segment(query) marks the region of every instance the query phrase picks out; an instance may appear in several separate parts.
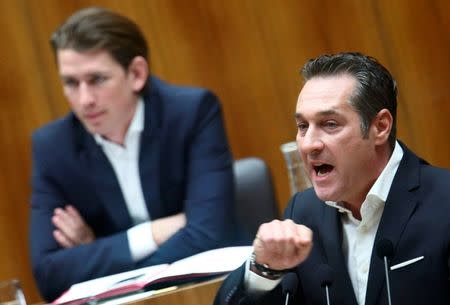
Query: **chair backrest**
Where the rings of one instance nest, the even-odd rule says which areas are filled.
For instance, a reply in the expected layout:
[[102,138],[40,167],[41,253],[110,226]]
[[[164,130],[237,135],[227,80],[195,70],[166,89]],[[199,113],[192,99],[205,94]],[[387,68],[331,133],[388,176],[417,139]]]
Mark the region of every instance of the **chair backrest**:
[[252,157],[236,160],[234,163],[235,189],[236,193],[236,213],[240,238],[243,244],[251,244],[260,225],[265,222],[268,222],[279,217],[278,206],[275,197],[275,193],[270,172],[264,161],[258,158]]

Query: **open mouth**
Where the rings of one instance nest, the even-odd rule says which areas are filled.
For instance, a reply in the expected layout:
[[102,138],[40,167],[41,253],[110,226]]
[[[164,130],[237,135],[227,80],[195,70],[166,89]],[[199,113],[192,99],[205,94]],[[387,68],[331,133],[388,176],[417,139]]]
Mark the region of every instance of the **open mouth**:
[[317,164],[319,165],[314,165],[313,167],[315,171],[317,176],[320,177],[324,176],[333,170],[334,166],[327,164]]

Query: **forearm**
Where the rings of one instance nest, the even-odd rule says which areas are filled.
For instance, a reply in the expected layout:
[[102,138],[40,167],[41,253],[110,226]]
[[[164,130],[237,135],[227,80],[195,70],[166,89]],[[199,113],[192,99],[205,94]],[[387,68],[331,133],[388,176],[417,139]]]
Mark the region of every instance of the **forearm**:
[[32,243],[32,258],[33,270],[39,290],[44,298],[49,301],[54,299],[67,289],[73,284],[91,279],[134,269],[134,264],[128,249],[126,234],[122,233],[105,238],[101,238],[88,245],[84,245],[66,249],[62,249],[54,251],[48,251],[37,246],[38,241]]
[[220,241],[213,239],[201,230],[200,232],[196,229],[188,225],[175,233],[175,234],[159,246],[157,250],[147,257],[138,262],[138,266],[141,267],[164,263],[171,263],[180,259],[211,249],[216,248],[220,246]]
[[186,226],[186,217],[185,213],[181,213],[154,220],[151,223],[151,227],[153,239],[157,245],[161,245],[174,235],[179,230]]
[[128,243],[133,261],[137,262],[147,257],[156,251],[157,251],[158,247],[172,237],[175,233],[186,225],[186,218],[184,213],[177,214],[151,221],[148,221],[135,226],[127,230]]

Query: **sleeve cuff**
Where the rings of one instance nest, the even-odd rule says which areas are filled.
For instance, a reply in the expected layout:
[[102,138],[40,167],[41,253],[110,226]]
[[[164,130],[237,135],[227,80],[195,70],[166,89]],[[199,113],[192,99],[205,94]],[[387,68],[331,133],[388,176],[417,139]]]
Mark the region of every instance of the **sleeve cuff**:
[[250,259],[247,259],[245,266],[244,285],[246,289],[249,293],[260,293],[269,291],[275,288],[281,281],[283,277],[275,280],[268,279],[258,275],[250,270]]
[[147,257],[158,249],[158,247],[153,238],[151,226],[151,222],[149,221],[137,225],[127,230],[127,234],[128,242],[132,258],[135,263]]

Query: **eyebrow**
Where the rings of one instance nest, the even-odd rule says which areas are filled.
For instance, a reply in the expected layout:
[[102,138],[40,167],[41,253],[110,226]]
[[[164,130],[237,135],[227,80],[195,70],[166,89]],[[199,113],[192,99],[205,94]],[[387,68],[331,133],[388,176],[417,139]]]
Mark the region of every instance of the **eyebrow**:
[[60,77],[81,77],[97,75],[110,75],[111,73],[110,71],[102,70],[90,70],[85,72],[80,75],[76,73],[59,73]]
[[70,75],[60,75],[60,79],[63,81],[72,80],[77,78]]
[[[332,109],[328,110],[321,111],[315,114],[315,117],[325,117],[327,116],[339,114],[336,110]],[[296,112],[298,113],[295,113],[295,118],[298,119],[304,119],[304,116],[300,113]]]

